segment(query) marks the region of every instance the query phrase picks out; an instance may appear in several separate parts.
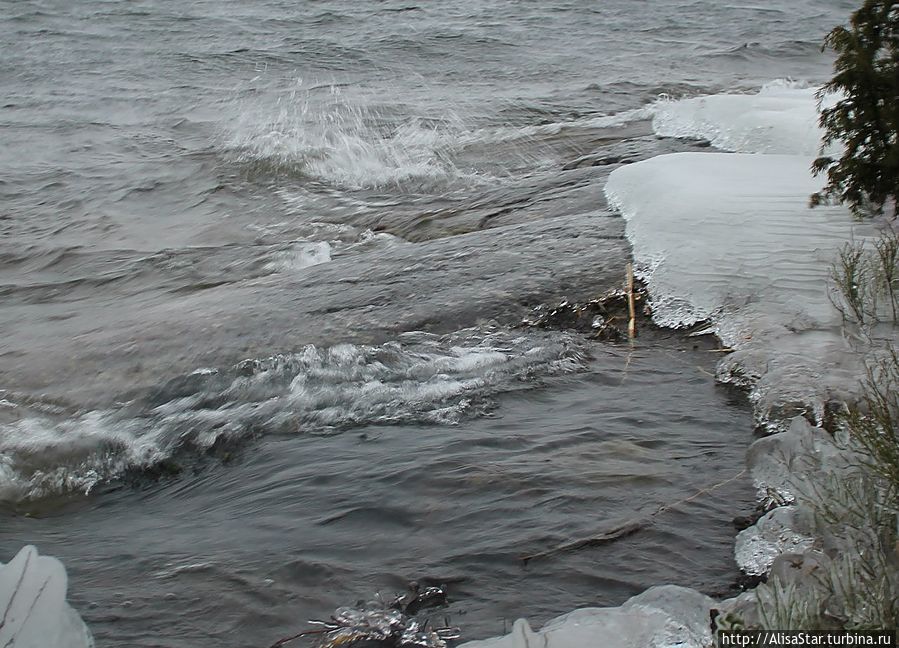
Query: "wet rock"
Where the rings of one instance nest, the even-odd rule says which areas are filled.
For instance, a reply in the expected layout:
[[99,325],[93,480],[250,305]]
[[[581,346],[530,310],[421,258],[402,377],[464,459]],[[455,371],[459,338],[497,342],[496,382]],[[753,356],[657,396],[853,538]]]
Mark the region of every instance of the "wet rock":
[[447,641],[460,638],[458,629],[449,627],[433,627],[427,620],[422,621],[415,617],[422,610],[447,604],[445,587],[432,586],[423,588],[417,583],[412,583],[408,592],[387,604],[380,600],[368,603],[362,602],[353,607],[341,607],[326,621],[312,621],[321,629],[302,633],[276,641],[270,648],[279,648],[305,636],[317,636],[317,646],[324,648],[447,648]]
[[[540,305],[522,320],[522,325],[545,329],[575,330],[595,339],[610,341],[626,340],[628,336],[629,309],[627,292],[621,289],[613,289],[598,298],[583,302],[571,302],[566,299],[554,306]],[[637,314],[640,328],[647,326],[657,329],[652,323],[646,305],[646,294],[641,285],[634,293]]]

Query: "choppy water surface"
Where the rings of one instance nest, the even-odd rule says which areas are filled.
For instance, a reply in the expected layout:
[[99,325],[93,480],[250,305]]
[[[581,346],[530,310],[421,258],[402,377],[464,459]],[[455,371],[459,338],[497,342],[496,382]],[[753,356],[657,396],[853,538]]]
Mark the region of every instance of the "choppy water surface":
[[715,359],[707,350],[673,350],[671,342],[639,349],[597,347],[581,373],[543,378],[529,389],[495,397],[487,415],[463,418],[456,426],[411,422],[400,425],[369,424],[333,433],[275,435],[188,466],[181,474],[117,487],[100,487],[92,497],[17,506],[18,514],[4,513],[3,550],[24,538],[39,542],[43,551],[60,556],[69,566],[73,601],[104,645],[265,646],[341,606],[380,592],[402,591],[410,580],[448,584],[452,605],[445,611],[470,639],[500,633],[506,624],[525,613],[538,623],[575,606],[614,604],[656,582],[672,581],[714,592],[726,592],[737,574],[732,564],[733,515],[749,510],[753,496],[748,481],[741,480],[661,516],[640,532],[608,545],[522,562],[521,557],[604,532],[737,474],[752,423],[742,399],[731,400],[710,375]]
[[540,620],[578,605],[614,603],[654,582],[671,581],[715,591],[731,580],[729,517],[750,497],[738,486],[661,518],[652,527],[610,546],[522,566],[518,557],[673,501],[739,470],[750,424],[745,408],[712,385],[713,355],[675,338],[643,342],[634,350],[589,342],[577,333],[507,328],[542,301],[588,297],[617,284],[627,253],[620,222],[606,210],[601,188],[611,168],[659,153],[696,148],[694,143],[655,138],[648,122],[656,98],[753,88],[786,75],[813,82],[827,76],[830,61],[817,50],[823,34],[854,8],[849,1],[761,2],[749,7],[697,1],[621,2],[276,2],[63,2],[0,1],[0,135],[0,501],[0,561],[28,541],[67,560],[74,597],[103,645],[266,645],[310,617],[417,577],[450,583],[454,614],[470,638],[500,632],[504,620],[524,613]]

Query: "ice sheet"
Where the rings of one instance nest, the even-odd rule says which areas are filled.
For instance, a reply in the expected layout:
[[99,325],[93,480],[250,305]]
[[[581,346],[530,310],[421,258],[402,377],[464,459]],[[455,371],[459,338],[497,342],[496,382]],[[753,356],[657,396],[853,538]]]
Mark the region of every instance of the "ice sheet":
[[[817,122],[817,90],[788,82],[775,82],[765,86],[757,94],[720,94],[673,101],[662,101],[656,104],[653,125],[655,131],[659,136],[705,139],[718,149],[746,153],[791,154],[815,156],[819,151],[822,134]],[[834,96],[824,98],[824,105],[831,105],[835,100]]]
[[853,220],[846,209],[835,207],[808,208],[808,196],[821,187],[822,180],[810,177],[811,158],[802,156],[707,153],[685,153],[661,156],[614,170],[605,189],[607,197],[624,215],[639,275],[647,282],[655,321],[667,326],[690,326],[709,319],[724,344],[739,351],[721,363],[719,378],[752,388],[760,423],[801,413],[820,420],[823,399],[831,392],[850,392],[859,375],[858,358],[841,334],[841,319],[829,295],[831,266],[841,245],[852,239],[864,239],[872,233],[871,224]]
[[538,632],[533,631],[527,621],[520,619],[515,623],[510,634],[490,639],[465,643],[460,648],[594,648],[703,648],[712,644],[709,622],[709,611],[714,605],[713,600],[693,590],[674,586],[658,586],[650,589],[616,608],[588,608],[580,609],[552,620]]
[[34,546],[26,546],[6,565],[0,564],[0,645],[18,648],[90,648],[94,645],[90,633],[78,615],[66,602],[67,578],[63,565],[55,558],[39,555]]

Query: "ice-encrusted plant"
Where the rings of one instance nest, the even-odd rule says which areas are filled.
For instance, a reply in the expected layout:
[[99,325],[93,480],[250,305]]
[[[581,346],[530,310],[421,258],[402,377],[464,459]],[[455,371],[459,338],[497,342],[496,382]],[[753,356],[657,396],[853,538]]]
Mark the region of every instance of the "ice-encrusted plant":
[[851,408],[846,416],[846,424],[853,437],[863,449],[868,458],[869,470],[883,479],[895,492],[899,492],[899,353],[894,346],[890,346],[884,353],[869,363],[864,384],[864,393],[858,406]]
[[761,629],[768,630],[797,629],[822,629],[822,602],[818,591],[810,588],[802,588],[793,583],[785,583],[779,580],[773,580],[757,586],[756,594],[759,606],[759,622]]
[[[849,478],[844,474],[831,474],[814,485],[806,484],[798,498],[806,506],[814,510],[823,550],[811,559],[811,568],[804,564],[785,579],[782,572],[757,588],[758,624],[763,629],[875,631],[896,626],[899,616],[899,557],[896,552],[895,489],[878,474],[868,472],[867,461],[857,465],[858,472]],[[800,562],[810,559],[805,555]]]
[[856,429],[850,424],[851,442],[860,460],[853,475],[831,474],[819,486],[809,502],[818,517],[818,526],[825,531],[825,545],[834,558],[816,574],[822,592],[827,592],[826,606],[821,611],[823,620],[847,630],[875,630],[896,626],[899,610],[899,557],[896,553],[896,483],[884,478],[877,469],[872,458],[860,445]]
[[843,414],[833,444],[840,457],[831,456],[828,470],[820,471],[811,479],[797,479],[790,485],[798,504],[812,510],[819,539],[818,554],[796,571],[783,570],[757,589],[759,625],[764,629],[872,631],[899,626],[899,536],[896,516],[899,511],[899,352],[892,349],[870,362],[861,399]]
[[870,244],[855,241],[846,243],[840,251],[831,271],[832,286],[831,301],[841,314],[845,322],[858,326],[862,334],[868,339],[873,328],[880,324],[899,324],[899,236],[893,229],[885,231]]

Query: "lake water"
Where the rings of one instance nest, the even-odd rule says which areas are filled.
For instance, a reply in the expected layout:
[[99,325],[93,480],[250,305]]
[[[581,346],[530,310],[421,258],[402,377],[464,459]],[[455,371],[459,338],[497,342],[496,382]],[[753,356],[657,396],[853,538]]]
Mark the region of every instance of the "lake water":
[[653,334],[630,346],[599,343],[576,333],[509,327],[537,304],[593,296],[619,284],[627,251],[620,219],[608,212],[601,190],[611,168],[663,152],[698,149],[696,143],[655,138],[648,121],[657,98],[749,90],[783,76],[814,83],[829,76],[830,59],[819,51],[823,35],[855,8],[852,2],[758,2],[750,7],[698,1],[510,2],[127,2],[1,1],[0,199],[0,561],[28,542],[65,560],[71,574],[70,595],[103,646],[267,645],[339,606],[422,579],[449,584],[452,618],[468,639],[497,634],[517,615],[541,621],[577,606],[615,604],[655,582],[673,582],[720,593],[733,582],[731,517],[752,505],[750,486],[740,481],[660,517],[643,531],[613,544],[521,565],[520,557],[646,514],[738,473],[751,435],[751,415],[739,396],[714,386],[715,352],[675,335]]

